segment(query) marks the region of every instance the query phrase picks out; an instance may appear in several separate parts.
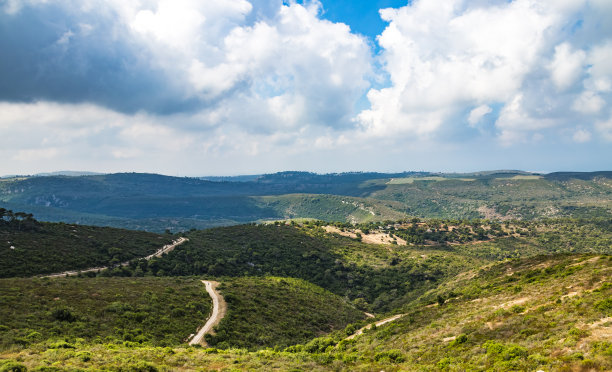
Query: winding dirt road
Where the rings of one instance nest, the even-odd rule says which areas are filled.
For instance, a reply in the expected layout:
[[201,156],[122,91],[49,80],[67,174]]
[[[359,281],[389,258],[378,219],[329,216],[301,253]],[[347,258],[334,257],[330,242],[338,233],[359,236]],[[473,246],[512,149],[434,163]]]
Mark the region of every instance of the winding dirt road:
[[[396,320],[402,317],[407,314],[400,314],[393,316],[379,321],[374,323],[377,327]],[[355,332],[355,333],[345,338],[348,340],[355,338],[357,336],[362,334],[366,329],[370,329],[372,326],[372,324],[368,324]]]
[[[169,252],[173,250],[178,246],[184,243],[190,239],[183,237],[181,237],[169,244],[164,246],[154,253],[148,256],[144,257],[145,260],[150,260],[155,257],[160,257],[164,254]],[[94,272],[100,271],[109,268],[105,266],[106,267],[98,267],[80,270],[65,271],[65,272],[47,275],[40,277],[47,278],[51,278],[71,276],[77,275],[81,273]],[[129,260],[120,264],[119,266],[125,266],[129,265]]]
[[213,303],[213,308],[212,313],[205,325],[201,328],[189,343],[189,345],[194,345],[198,344],[203,346],[207,345],[203,337],[208,333],[213,333],[212,328],[222,320],[225,315],[227,308],[226,304],[223,298],[216,290],[217,286],[221,283],[214,281],[210,281],[202,280],[206,287],[208,293],[212,299]]

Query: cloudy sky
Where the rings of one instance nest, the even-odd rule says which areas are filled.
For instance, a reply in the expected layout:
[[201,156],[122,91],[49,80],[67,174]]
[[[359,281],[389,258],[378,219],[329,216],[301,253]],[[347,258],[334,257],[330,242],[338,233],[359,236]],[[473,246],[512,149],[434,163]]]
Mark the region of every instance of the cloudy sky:
[[520,169],[536,171],[612,169],[612,1],[608,0],[352,0],[291,1],[259,0],[0,0],[0,174],[27,174],[57,170],[120,171],[152,172],[182,176],[250,174],[288,170],[326,172],[367,170],[384,171],[423,170],[438,171],[468,171],[492,169]]

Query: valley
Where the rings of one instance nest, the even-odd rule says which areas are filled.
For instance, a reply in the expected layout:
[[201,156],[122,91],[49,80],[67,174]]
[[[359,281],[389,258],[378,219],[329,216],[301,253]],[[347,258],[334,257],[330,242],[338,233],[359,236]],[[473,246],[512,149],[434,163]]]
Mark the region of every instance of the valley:
[[[33,215],[4,208],[0,225],[0,371],[26,370],[39,371],[102,370],[124,371],[271,370],[313,371],[492,370],[611,370],[612,224],[608,207],[609,182],[606,174],[560,176],[521,174],[490,175],[397,175],[381,183],[380,174],[337,176],[347,182],[315,184],[330,179],[291,173],[258,178],[262,188],[279,194],[248,195],[253,185],[226,185],[241,190],[253,204],[244,204],[244,211],[224,213],[247,216],[253,205],[272,211],[267,219],[252,213],[248,221],[203,229],[189,228],[141,231],[63,222],[43,222]],[[168,200],[137,209],[138,196],[129,206],[132,221],[150,213],[176,213],[159,207],[179,200],[169,195]],[[149,184],[123,184],[126,189],[157,189],[171,194],[172,178],[162,188],[154,177]],[[427,207],[432,192],[449,205],[463,206],[451,213]],[[84,211],[93,196],[72,196],[83,213],[99,216],[95,208]],[[350,194],[281,194],[287,190],[304,192],[310,187]],[[201,188],[203,180],[180,180],[190,187]],[[543,206],[554,201],[556,212],[549,216]],[[423,215],[409,214],[406,205],[422,209]],[[184,204],[185,208],[208,208],[206,203]],[[105,209],[130,195],[107,202]],[[417,204],[401,204],[420,195]],[[513,206],[504,213],[502,199]],[[69,208],[60,204],[44,208]],[[300,184],[305,178],[315,185]],[[93,195],[101,190],[86,188]]]

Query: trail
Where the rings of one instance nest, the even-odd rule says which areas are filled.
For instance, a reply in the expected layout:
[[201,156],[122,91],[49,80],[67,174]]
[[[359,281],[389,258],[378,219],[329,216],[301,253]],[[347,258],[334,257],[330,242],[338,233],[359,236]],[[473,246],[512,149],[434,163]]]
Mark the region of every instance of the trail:
[[[400,314],[393,316],[379,321],[374,323],[377,327],[396,320],[402,317],[407,314]],[[372,324],[368,324],[355,332],[355,333],[347,337],[346,336],[346,340],[349,340],[354,338],[359,335],[363,334],[363,333],[366,329],[370,329],[372,326]]]
[[[164,254],[169,252],[173,250],[178,246],[184,243],[190,239],[183,237],[181,237],[169,244],[164,246],[154,253],[148,256],[144,257],[145,260],[149,260],[155,257],[160,257]],[[42,276],[41,277],[45,278],[49,278],[64,277],[76,275],[89,272],[95,272],[110,268],[106,266],[79,270],[74,270],[53,274]],[[129,265],[130,260],[117,265],[120,266],[125,266]]]
[[206,287],[206,289],[213,301],[213,308],[211,316],[206,323],[197,333],[189,343],[189,345],[194,345],[199,344],[206,347],[206,343],[204,339],[205,334],[212,332],[212,328],[220,322],[225,315],[227,308],[226,304],[223,298],[215,289],[221,283],[214,281],[208,281],[202,280]]

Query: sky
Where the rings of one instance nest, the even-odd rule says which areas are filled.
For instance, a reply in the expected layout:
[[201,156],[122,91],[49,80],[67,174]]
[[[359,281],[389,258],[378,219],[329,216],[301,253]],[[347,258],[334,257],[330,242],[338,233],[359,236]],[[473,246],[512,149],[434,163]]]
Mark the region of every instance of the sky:
[[179,176],[258,174],[289,170],[302,170],[322,173],[350,171],[427,171],[460,172],[499,169],[518,169],[538,172],[612,170],[612,21],[612,1],[606,0],[319,0],[1,0],[0,11],[0,174],[29,174],[62,170],[105,172],[148,172]]

